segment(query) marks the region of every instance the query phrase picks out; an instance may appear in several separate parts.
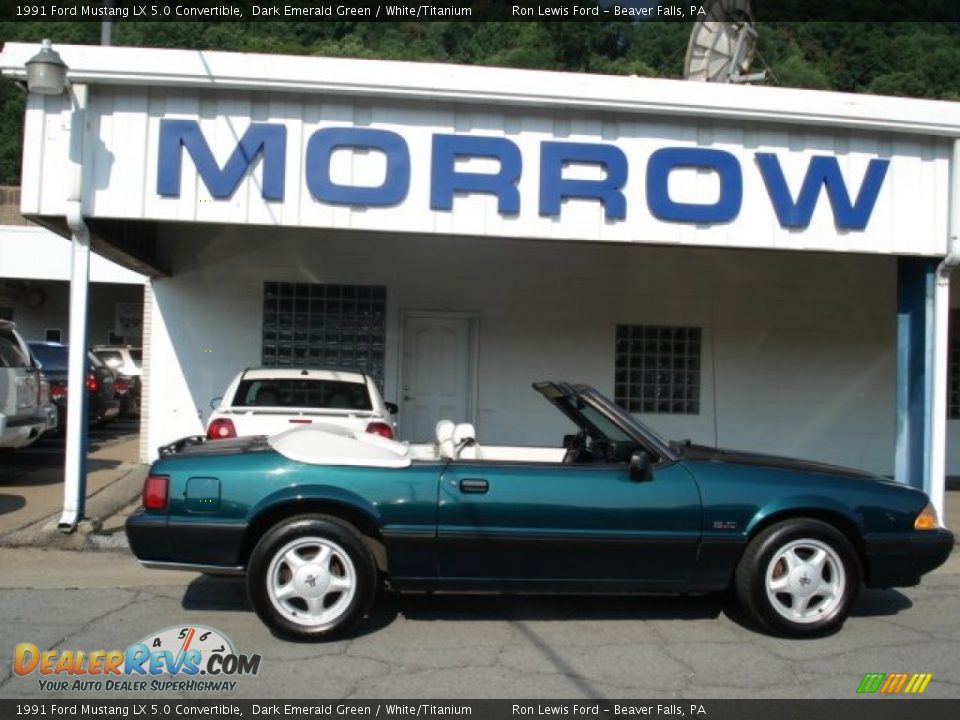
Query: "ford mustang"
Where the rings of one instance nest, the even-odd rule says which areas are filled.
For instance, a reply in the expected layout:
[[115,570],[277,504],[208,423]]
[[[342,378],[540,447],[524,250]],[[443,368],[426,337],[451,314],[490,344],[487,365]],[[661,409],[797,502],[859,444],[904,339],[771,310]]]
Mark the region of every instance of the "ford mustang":
[[947,559],[954,542],[924,493],[862,472],[815,463],[665,441],[589,386],[544,381],[533,386],[579,429],[554,447],[480,446],[472,425],[440,420],[435,443],[413,445],[362,432],[305,426],[274,435],[206,442],[202,437],[185,438],[162,448],[144,484],[143,508],[128,518],[126,530],[133,552],[145,566],[245,575],[249,598],[259,617],[280,635],[324,639],[348,633],[368,615],[381,584],[399,591],[662,593],[703,593],[732,589],[750,618],[774,633],[798,637],[835,632],[849,614],[860,587],[912,586]]

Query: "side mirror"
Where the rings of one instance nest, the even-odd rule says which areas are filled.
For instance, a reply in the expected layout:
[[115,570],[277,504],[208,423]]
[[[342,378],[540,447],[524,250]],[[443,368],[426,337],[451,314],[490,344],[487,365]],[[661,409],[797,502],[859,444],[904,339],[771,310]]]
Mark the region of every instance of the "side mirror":
[[651,456],[646,450],[637,450],[631,456],[629,464],[630,480],[637,482],[645,482],[653,479],[653,473],[652,469],[653,463]]
[[209,405],[211,409],[216,409],[220,404],[222,400],[222,397],[216,397],[212,399],[211,400],[209,404]]
[[398,414],[398,404],[391,402],[385,402],[385,406],[390,414]]

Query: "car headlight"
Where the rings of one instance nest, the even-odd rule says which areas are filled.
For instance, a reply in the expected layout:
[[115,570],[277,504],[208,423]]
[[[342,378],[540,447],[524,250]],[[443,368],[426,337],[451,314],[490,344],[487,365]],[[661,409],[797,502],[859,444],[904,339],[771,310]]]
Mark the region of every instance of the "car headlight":
[[939,528],[939,522],[936,510],[932,503],[928,503],[921,511],[915,519],[914,526],[915,530],[932,530]]

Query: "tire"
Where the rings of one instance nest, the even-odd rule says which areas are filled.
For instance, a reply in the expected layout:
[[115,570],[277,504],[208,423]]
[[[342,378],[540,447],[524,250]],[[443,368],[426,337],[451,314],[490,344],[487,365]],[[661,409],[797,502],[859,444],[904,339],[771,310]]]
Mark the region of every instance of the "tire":
[[798,518],[784,521],[765,529],[750,542],[736,569],[735,590],[742,607],[751,618],[778,634],[791,637],[813,637],[832,633],[839,629],[846,619],[859,591],[862,573],[857,553],[847,537],[833,526],[818,520]]
[[295,639],[328,640],[348,634],[369,612],[376,594],[378,575],[374,559],[357,531],[345,522],[327,515],[302,515],[285,520],[265,533],[252,552],[247,569],[247,590],[250,601],[261,620],[278,634]]

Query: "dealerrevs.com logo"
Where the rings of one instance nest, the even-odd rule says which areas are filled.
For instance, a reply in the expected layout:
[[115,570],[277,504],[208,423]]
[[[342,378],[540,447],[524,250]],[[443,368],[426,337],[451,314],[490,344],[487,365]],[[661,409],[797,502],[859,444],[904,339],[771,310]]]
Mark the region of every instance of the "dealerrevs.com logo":
[[932,673],[866,673],[857,688],[856,693],[872,694],[876,693],[888,695],[901,694],[923,694],[933,677]]
[[25,677],[37,673],[39,690],[52,692],[73,691],[204,691],[227,692],[235,689],[238,681],[228,678],[258,674],[262,656],[237,653],[231,641],[219,631],[206,626],[175,626],[153,633],[123,650],[40,650],[34,643],[20,643],[15,646],[13,669],[16,676]]

